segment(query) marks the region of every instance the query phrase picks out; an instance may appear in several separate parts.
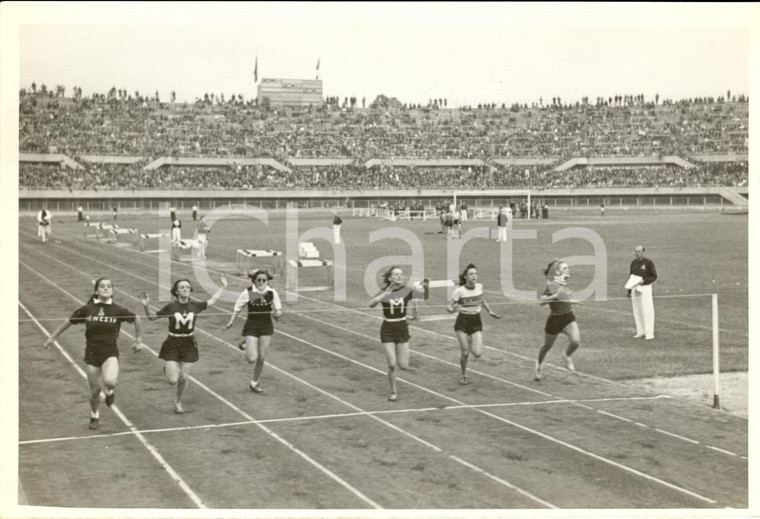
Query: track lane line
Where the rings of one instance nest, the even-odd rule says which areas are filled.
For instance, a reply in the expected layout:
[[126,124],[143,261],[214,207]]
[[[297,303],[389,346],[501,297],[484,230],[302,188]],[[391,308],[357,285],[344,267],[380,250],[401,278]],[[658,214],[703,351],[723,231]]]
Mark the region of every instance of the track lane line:
[[[604,458],[579,447],[569,444],[563,441],[527,427],[486,412],[481,410],[477,410],[498,420],[503,421],[509,424],[545,438],[587,455],[598,459],[607,463],[615,465],[622,469],[659,483],[707,502],[712,503],[716,503],[716,501],[693,492],[682,488],[665,481],[632,468]],[[326,352],[334,354],[352,362],[356,362],[376,371],[376,369],[353,360],[336,353],[294,336],[278,330],[277,332],[290,337],[295,340],[309,344]],[[157,285],[156,283],[132,274],[115,267],[111,267],[140,279],[147,281],[152,284]],[[445,396],[423,387],[414,385],[417,387],[426,391],[434,393],[446,398]],[[650,428],[647,425],[634,422],[637,425],[641,427]],[[342,328],[336,325],[332,325],[331,323],[325,323],[335,327]],[[463,404],[462,402],[459,402],[454,399],[450,400]],[[351,330],[345,329],[353,333],[358,333]],[[317,301],[324,302],[317,299]]]
[[[433,412],[442,412],[473,408],[506,407],[530,407],[565,403],[564,399],[547,401],[513,402],[482,404],[454,405],[437,407],[394,409],[326,414],[322,415],[298,416],[257,420],[249,420],[234,422],[154,429],[143,429],[138,432],[144,434],[149,434],[223,428],[264,423],[288,423],[308,421],[318,421],[374,415],[382,415],[405,414]],[[19,441],[19,445],[27,445],[108,438],[136,434],[132,431],[123,431],[123,432],[94,435],[45,438],[33,440],[25,440]],[[660,397],[625,397],[604,399],[605,401],[622,400],[652,400]]]
[[[748,456],[744,456],[733,452],[724,450],[696,440],[689,439],[674,433],[669,433],[664,430],[651,425],[645,424],[584,404],[583,402],[592,400],[565,399],[556,395],[527,386],[487,373],[474,369],[470,369],[470,371],[484,377],[504,383],[529,392],[533,392],[543,396],[555,398],[559,401],[578,406],[612,418],[644,428],[650,429],[659,433],[667,434],[668,436],[679,439],[683,438],[689,443],[702,446],[720,452],[730,452],[732,456],[737,456],[744,460],[748,460]],[[374,342],[378,341],[378,339],[329,322],[315,319],[310,316],[301,315],[296,312],[289,312],[311,320],[317,321],[322,324],[337,328],[352,334],[360,336]],[[456,363],[439,358],[410,348],[410,352],[412,352],[423,357],[432,359],[441,363],[453,366],[458,367]],[[671,399],[666,395],[656,395],[656,399]],[[400,377],[397,379],[408,383],[408,381]]]
[[[383,508],[347,482],[312,458],[263,424],[257,422],[256,425],[271,437],[284,445],[300,457],[348,490],[371,507],[377,509]],[[253,417],[244,412],[230,402],[213,391],[191,375],[190,379],[204,389],[245,418],[250,421],[254,421]],[[50,284],[63,292],[80,304],[85,304],[31,267],[19,260],[19,263],[41,277]],[[69,265],[63,264],[71,269],[81,273],[88,277],[92,277]],[[151,352],[155,356],[159,355],[151,348],[146,345],[146,349]],[[122,330],[122,332],[131,337],[128,333]]]
[[[361,414],[379,421],[394,430],[405,435],[422,444],[448,457],[458,463],[459,458],[444,452],[443,450],[419,437],[408,432],[387,421],[381,419],[344,400],[289,373],[268,362],[270,367],[331,398],[351,408],[361,411]],[[487,472],[481,469],[477,471],[483,474],[534,501],[548,508],[557,509],[558,507],[547,501],[515,485],[500,479],[496,479]],[[205,334],[237,352],[237,347],[196,326],[195,331]],[[91,277],[86,273],[62,261],[40,252],[40,254],[49,258],[87,277]],[[155,282],[146,279],[113,266],[106,267],[123,272],[136,278],[158,286]],[[215,393],[191,375],[191,380],[224,401],[230,406],[234,406]],[[252,417],[235,407],[233,408],[253,422]],[[116,290],[133,299],[138,298],[118,288]],[[37,273],[47,281],[55,285],[52,281]],[[31,267],[19,261],[24,266],[34,271]],[[146,346],[153,354],[157,355],[153,350]],[[275,333],[283,333],[276,330]],[[96,263],[100,262],[90,259]],[[263,428],[265,426],[256,424]]]
[[[120,410],[116,404],[110,407],[119,418],[130,430],[156,460],[159,464],[179,486],[183,491],[199,509],[205,509],[207,508],[200,498],[162,456],[158,451],[140,432],[126,417]],[[83,369],[79,366],[65,349],[55,340],[53,343],[59,351],[65,358],[86,381],[87,376]],[[19,305],[48,338],[52,335],[36,320],[32,314],[21,301],[17,301]],[[76,300],[74,296],[68,293],[66,294]]]
[[[609,417],[618,419],[625,422],[634,424],[641,428],[646,428],[660,432],[661,430],[656,427],[631,420],[610,412],[600,410],[584,404],[568,400],[568,403],[591,410]],[[485,373],[473,370],[483,376],[497,380],[520,388],[524,390],[555,398],[561,399],[561,397],[510,381]],[[295,311],[291,311],[290,313],[333,327],[364,337],[375,342],[377,339],[329,322],[316,319],[310,316],[302,315]],[[372,318],[373,320],[382,319],[378,316],[363,312],[350,308],[343,307],[337,304],[306,296],[298,295],[309,300],[338,307],[345,310]],[[423,328],[413,326],[409,327],[430,333],[456,342],[456,338]],[[159,285],[152,281],[124,270],[117,267],[109,267],[154,285]],[[724,452],[724,449],[712,446],[695,440],[692,440],[687,443],[697,442],[695,444],[706,447],[716,452]],[[454,365],[453,363],[441,359],[415,350],[411,350],[418,354],[447,364]],[[590,375],[581,374],[581,375],[607,382],[615,382],[603,378]],[[730,451],[725,451],[744,460],[748,460],[748,456],[744,456]],[[485,346],[494,350],[524,358],[523,356],[509,353],[499,349]],[[127,260],[147,268],[152,268],[152,266],[141,263]],[[682,436],[671,432],[668,436],[674,438],[679,438]],[[187,265],[181,262],[175,262],[186,268],[192,268],[192,265]],[[83,255],[77,252],[68,250],[73,254],[84,257]],[[629,388],[628,384],[619,384]],[[398,379],[404,381],[404,379],[400,378]],[[534,362],[531,358],[530,362]]]

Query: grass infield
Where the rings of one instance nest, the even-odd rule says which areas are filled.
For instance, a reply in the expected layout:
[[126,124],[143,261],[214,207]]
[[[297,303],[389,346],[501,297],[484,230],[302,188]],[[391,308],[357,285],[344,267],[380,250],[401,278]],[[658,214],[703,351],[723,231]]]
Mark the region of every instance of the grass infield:
[[[747,420],[644,390],[633,384],[637,379],[710,373],[712,366],[710,293],[719,294],[721,370],[742,372],[748,370],[747,216],[698,211],[608,211],[603,218],[594,210],[554,210],[550,220],[515,221],[513,231],[535,231],[535,239],[513,239],[512,257],[500,266],[500,245],[493,238],[467,240],[455,266],[448,271],[446,247],[465,240],[446,240],[437,221],[394,222],[345,216],[342,233],[346,249],[346,299],[335,301],[331,290],[302,292],[298,303],[286,302],[261,383],[266,392],[256,396],[246,389],[251,371],[236,346],[243,320],[224,331],[232,304],[224,301],[200,316],[197,334],[201,355],[186,393],[184,416],[172,414],[173,390],[163,379],[160,361],[149,351],[129,354],[130,337],[121,334],[121,372],[116,407],[128,422],[102,406],[100,431],[87,431],[87,384],[60,351],[39,348],[46,335],[88,298],[91,279],[111,276],[119,303],[138,312],[136,297],[144,289],[159,306],[159,258],[85,237],[74,216],[56,216],[51,244],[37,242],[33,218],[20,219],[19,400],[19,477],[29,504],[94,508],[337,509],[686,508],[747,506]],[[411,322],[412,373],[400,373],[399,402],[388,402],[385,360],[379,344],[380,309],[369,310],[365,277],[376,280],[389,263],[378,259],[412,254],[404,235],[422,245],[425,277],[444,280],[470,262],[477,264],[488,302],[503,319],[484,317],[484,357],[470,360],[470,386],[459,386],[459,353],[450,319]],[[563,370],[560,354],[566,343],[561,337],[547,358],[544,381],[532,382],[532,366],[541,342],[548,308],[504,297],[500,280],[507,269],[516,289],[536,292],[543,288],[543,269],[550,259],[594,255],[592,243],[579,238],[552,241],[572,227],[597,236],[606,253],[606,300],[588,300],[576,309],[582,344],[574,358],[579,375]],[[232,292],[243,290],[247,281],[233,276],[236,248],[287,250],[285,215],[271,211],[266,225],[248,218],[227,218],[214,223],[206,252],[214,271],[228,273]],[[635,246],[641,244],[657,267],[655,341],[635,341],[631,305],[623,289]],[[118,225],[150,233],[169,228],[153,215],[119,215]],[[299,235],[319,226],[331,232],[332,212],[312,210],[298,213]],[[72,327],[58,341],[80,366],[84,347],[83,327]],[[156,353],[166,333],[166,322],[144,322],[144,342]],[[596,274],[590,265],[571,265],[570,287],[577,291],[589,285]],[[195,298],[206,299],[190,263],[172,263],[171,280],[188,276],[196,287]],[[445,290],[438,290],[420,307],[423,316],[444,315]],[[322,269],[298,271],[303,286],[326,285]],[[312,239],[324,259],[337,259],[327,240]],[[465,234],[480,227],[495,232],[495,222],[476,221],[463,224]],[[189,214],[180,216],[186,238],[195,229]],[[271,284],[286,298],[285,281],[280,274]],[[370,242],[377,230],[394,237]],[[410,261],[395,260],[408,274]]]

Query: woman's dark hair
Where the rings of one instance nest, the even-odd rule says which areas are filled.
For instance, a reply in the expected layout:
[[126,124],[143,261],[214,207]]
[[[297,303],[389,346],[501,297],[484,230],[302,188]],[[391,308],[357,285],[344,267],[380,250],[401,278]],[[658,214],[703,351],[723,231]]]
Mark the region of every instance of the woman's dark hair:
[[[178,287],[179,283],[184,282],[188,282],[186,283],[191,284],[190,280],[185,278],[181,278],[183,279],[178,279],[173,285],[171,289],[171,294],[176,297],[178,297]],[[190,286],[190,290],[192,293],[193,289],[192,286]]]
[[386,285],[382,288],[387,288],[392,284],[391,279],[390,280],[393,270],[397,269],[401,270],[400,266],[393,265],[384,273],[382,277],[385,284]]
[[466,283],[466,279],[467,273],[470,269],[474,269],[473,268],[477,270],[477,267],[473,264],[471,263],[467,265],[463,271],[459,276],[459,285],[463,287]]
[[110,278],[106,277],[101,277],[94,281],[93,288],[93,294],[90,300],[93,301],[97,298],[97,290],[99,285],[102,281],[107,280],[112,281]]
[[562,262],[559,258],[555,258],[554,260],[550,262],[544,270],[544,274],[547,279],[552,279],[556,276],[557,266]]
[[272,274],[270,274],[268,270],[264,269],[258,269],[256,270],[248,273],[248,276],[251,280],[251,282],[254,282],[256,277],[259,275],[263,274],[267,276],[267,281],[270,281],[274,279]]

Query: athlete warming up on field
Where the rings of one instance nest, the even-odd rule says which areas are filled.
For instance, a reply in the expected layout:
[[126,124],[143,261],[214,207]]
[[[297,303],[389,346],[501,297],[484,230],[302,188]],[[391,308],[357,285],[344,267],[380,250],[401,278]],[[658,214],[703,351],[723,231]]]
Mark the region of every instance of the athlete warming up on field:
[[494,318],[499,319],[501,317],[493,312],[483,297],[483,284],[477,283],[478,275],[477,267],[473,264],[468,264],[459,277],[459,286],[454,291],[452,298],[447,307],[448,312],[452,313],[459,307],[459,313],[455,322],[454,329],[457,336],[461,352],[460,359],[461,376],[460,384],[465,385],[470,384],[467,375],[467,366],[470,353],[477,359],[482,355],[483,349],[481,311],[481,306],[485,308],[489,315]]
[[403,270],[396,266],[392,266],[383,276],[384,288],[370,300],[369,307],[373,308],[381,303],[383,311],[383,321],[380,331],[380,339],[385,353],[388,366],[387,375],[390,387],[389,401],[396,401],[398,397],[396,381],[396,369],[409,370],[409,342],[410,338],[407,317],[408,309],[412,309],[411,319],[417,319],[417,310],[415,300],[421,297],[427,299],[427,289],[425,285],[417,283],[411,286],[405,284]]
[[159,356],[164,362],[164,371],[168,384],[176,385],[175,408],[175,413],[180,414],[184,413],[182,399],[190,373],[192,364],[196,362],[199,358],[197,342],[194,334],[196,319],[201,312],[214,305],[227,286],[227,280],[223,275],[220,279],[221,287],[206,301],[190,301],[190,294],[193,290],[189,279],[179,279],[172,286],[171,293],[176,299],[163,307],[152,316],[150,312],[150,299],[146,292],[141,293],[139,299],[149,320],[154,321],[161,318],[169,318],[168,335],[161,347]]
[[546,278],[546,286],[539,303],[542,307],[549,303],[551,311],[545,326],[545,338],[536,363],[534,380],[541,380],[542,372],[542,365],[546,355],[553,345],[560,333],[564,333],[569,338],[569,343],[563,356],[568,371],[576,371],[571,357],[580,345],[580,334],[578,325],[571,305],[580,303],[572,298],[572,293],[567,287],[567,281],[570,276],[568,264],[555,258],[544,271]]
[[239,345],[245,352],[246,360],[254,366],[252,379],[249,386],[252,392],[257,393],[264,392],[259,382],[269,351],[274,328],[272,318],[279,320],[282,314],[282,305],[278,292],[267,284],[274,278],[267,270],[259,269],[249,275],[253,285],[242,292],[235,303],[231,317],[225,328],[230,328],[233,324],[235,319],[245,306],[247,310],[247,317],[243,329],[244,342]]
[[117,345],[117,339],[122,322],[134,323],[135,331],[135,342],[131,351],[136,352],[143,349],[141,324],[138,315],[113,302],[113,285],[111,279],[101,278],[95,282],[95,292],[85,305],[76,310],[68,320],[63,322],[43,344],[46,349],[71,325],[85,323],[86,346],[84,360],[90,391],[91,416],[88,427],[92,430],[99,428],[99,407],[101,390],[105,395],[105,402],[109,407],[115,402],[115,390],[119,373],[119,353]]

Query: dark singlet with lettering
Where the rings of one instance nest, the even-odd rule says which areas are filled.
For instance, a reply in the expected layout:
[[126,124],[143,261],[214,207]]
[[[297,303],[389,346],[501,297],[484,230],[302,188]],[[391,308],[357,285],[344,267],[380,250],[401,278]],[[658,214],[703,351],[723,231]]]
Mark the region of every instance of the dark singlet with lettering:
[[271,315],[273,310],[281,309],[281,305],[278,294],[271,287],[267,287],[265,292],[261,293],[250,286],[243,295],[247,295],[248,302],[243,299],[239,298],[235,306],[236,311],[242,310],[242,303],[244,300],[247,311],[247,316],[242,335],[256,337],[273,335],[274,329]]
[[169,333],[161,347],[159,358],[169,361],[190,363],[197,361],[199,357],[197,343],[194,335],[195,323],[197,316],[208,307],[207,301],[190,301],[183,303],[176,301],[172,301],[159,310],[155,315],[169,318]]
[[73,324],[79,324],[84,323],[86,328],[85,335],[86,340],[85,363],[100,366],[105,359],[111,356],[119,356],[117,345],[117,340],[122,322],[134,322],[136,317],[134,313],[119,305],[104,303],[91,299],[88,303],[76,310],[68,320]]
[[207,301],[189,301],[185,304],[178,301],[174,301],[167,304],[156,313],[156,315],[169,318],[169,330],[170,334],[183,335],[192,335],[194,330],[195,320],[198,314],[207,309]]
[[97,302],[90,300],[86,305],[76,310],[69,319],[72,324],[79,324],[84,323],[86,327],[85,337],[87,347],[115,346],[122,322],[134,322],[136,315],[120,305]]
[[408,286],[404,286],[390,292],[381,302],[382,306],[384,319],[380,329],[381,343],[402,343],[407,342],[411,339],[408,330],[408,324],[406,320],[409,302],[414,298],[414,290]]
[[413,290],[407,286],[403,286],[393,291],[381,301],[384,318],[392,320],[406,318],[407,316],[408,303],[414,296]]

